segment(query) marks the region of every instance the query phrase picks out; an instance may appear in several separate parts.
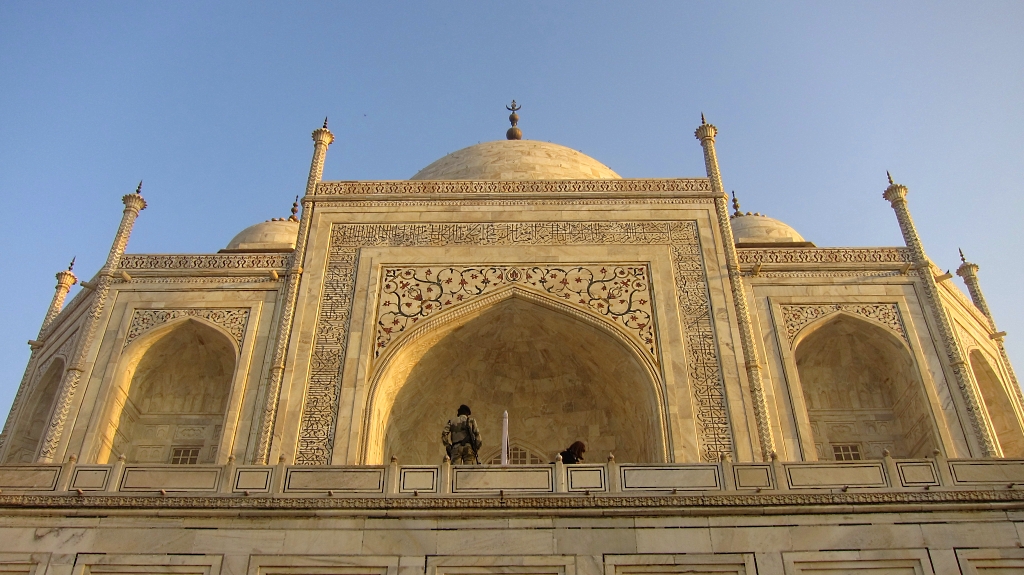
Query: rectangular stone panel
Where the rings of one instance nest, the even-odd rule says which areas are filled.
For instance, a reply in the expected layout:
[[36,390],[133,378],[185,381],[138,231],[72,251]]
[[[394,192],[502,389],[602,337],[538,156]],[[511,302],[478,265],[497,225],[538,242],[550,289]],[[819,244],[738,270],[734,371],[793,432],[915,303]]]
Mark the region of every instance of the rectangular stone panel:
[[491,467],[474,466],[470,467],[452,467],[454,493],[462,493],[488,491],[492,492],[502,490],[512,492],[554,492],[553,466],[535,466]]
[[1024,572],[1024,549],[1016,548],[1005,548],[1003,549],[956,549],[956,555],[962,575],[1018,575]]
[[933,463],[929,460],[923,460],[919,461],[897,461],[896,465],[899,475],[899,480],[902,486],[907,487],[920,487],[928,485],[936,486],[939,485],[938,477]]
[[286,474],[284,492],[289,493],[334,491],[352,493],[384,493],[384,468],[364,466],[354,467],[321,467],[317,468],[301,466],[288,469]]
[[766,464],[735,464],[733,467],[733,472],[735,483],[737,489],[774,489],[774,484],[772,478],[772,470],[770,465]]
[[216,491],[221,473],[221,467],[191,466],[126,466],[118,491]]
[[270,491],[273,468],[265,467],[250,467],[252,468],[243,467],[237,468],[232,486],[232,491],[236,493],[243,493],[247,491],[251,493],[267,493]]
[[70,490],[80,489],[84,491],[105,491],[111,471],[111,466],[78,466],[74,468],[72,479],[69,485]]
[[790,463],[785,465],[789,487],[793,489],[808,488],[875,487],[887,487],[888,483],[881,462],[866,462],[862,463]]
[[607,491],[606,471],[604,465],[565,465],[567,491],[571,492],[590,491]]
[[435,466],[411,467],[400,467],[399,493],[411,493],[415,492],[428,493],[434,493],[438,492],[439,467]]
[[622,491],[651,491],[680,490],[722,490],[722,484],[718,464],[695,464],[693,465],[655,466],[639,465],[621,465],[620,470],[621,487]]
[[619,555],[609,554],[604,556],[604,575],[645,575],[668,574],[705,575],[758,575],[753,553],[732,553],[710,554],[696,553],[694,554],[653,554]]
[[61,466],[57,465],[13,465],[0,467],[0,489],[35,490],[50,491],[55,490]]
[[1024,460],[958,460],[949,462],[951,473],[955,484],[979,484],[1024,483]]
[[799,552],[783,553],[783,561],[786,575],[934,575],[927,551],[923,549],[900,549],[895,550],[827,551]]
[[[247,575],[398,575],[399,556],[381,556],[369,555],[363,556],[312,554],[310,555],[250,555]],[[422,557],[419,570],[422,574]]]
[[97,575],[101,574],[134,575],[156,574],[165,575],[219,575],[221,570],[222,556],[218,555],[186,554],[179,555],[171,554],[131,554],[81,553],[77,555],[71,575]]

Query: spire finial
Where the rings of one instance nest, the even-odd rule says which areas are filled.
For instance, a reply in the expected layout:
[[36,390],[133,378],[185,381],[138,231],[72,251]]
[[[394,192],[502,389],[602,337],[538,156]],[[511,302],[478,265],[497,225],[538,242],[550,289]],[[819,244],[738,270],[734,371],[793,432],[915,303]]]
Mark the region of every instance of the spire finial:
[[742,214],[740,211],[740,204],[736,196],[735,191],[733,191],[732,194],[733,199],[732,203],[734,211],[733,217],[741,216]]
[[325,116],[325,119],[323,123],[323,129],[327,129],[328,127],[328,117]]
[[704,116],[703,112],[701,112],[701,125],[706,125],[705,117]]
[[68,267],[68,270],[66,271],[72,271],[76,260],[76,256],[74,256],[71,261]]
[[135,192],[137,194],[141,195],[141,190],[143,181],[141,179],[140,181]]
[[511,126],[506,133],[506,138],[509,140],[522,140],[522,131],[517,125],[519,118],[518,114],[516,112],[522,108],[515,100],[512,100],[511,105],[505,108],[511,112],[509,119]]
[[890,185],[894,185],[894,181],[889,171],[886,171],[888,181]]
[[962,250],[963,249],[958,248],[959,253],[960,257],[962,263],[967,263],[966,260],[965,256]]
[[291,208],[291,214],[288,220],[293,221],[298,221],[297,215],[298,213],[298,204],[299,196],[296,196]]

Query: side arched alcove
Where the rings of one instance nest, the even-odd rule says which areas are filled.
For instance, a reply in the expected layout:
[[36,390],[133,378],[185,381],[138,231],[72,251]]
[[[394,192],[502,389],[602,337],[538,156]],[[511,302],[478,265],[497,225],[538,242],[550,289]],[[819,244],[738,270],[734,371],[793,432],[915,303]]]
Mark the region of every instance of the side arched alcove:
[[374,465],[395,456],[404,464],[437,464],[444,456],[439,433],[461,403],[470,405],[482,431],[485,453],[500,442],[502,412],[508,410],[511,442],[533,446],[549,460],[575,440],[585,441],[591,460],[602,460],[612,451],[619,462],[665,462],[669,446],[663,394],[655,366],[610,325],[534,292],[511,288],[422,323],[382,359],[373,377],[363,420],[360,461]]
[[999,443],[1002,449],[1004,457],[1011,458],[1024,458],[1024,438],[1019,421],[1012,402],[998,376],[980,350],[974,349],[969,354],[969,362],[979,388]]
[[236,369],[238,354],[234,340],[219,328],[199,318],[189,317],[155,328],[141,336],[126,347],[119,361],[101,425],[99,462],[112,462],[122,453],[128,462],[145,463],[214,463],[221,443],[229,397]]
[[65,361],[57,356],[45,368],[39,380],[30,395],[29,400],[20,411],[19,418],[10,435],[10,443],[4,463],[31,463],[35,461],[35,457],[49,421],[57,391],[64,373]]
[[895,458],[927,457],[938,444],[935,426],[919,370],[911,352],[903,340],[881,325],[841,311],[803,329],[795,343],[795,360],[811,433],[818,459],[843,460],[881,458],[887,448]]

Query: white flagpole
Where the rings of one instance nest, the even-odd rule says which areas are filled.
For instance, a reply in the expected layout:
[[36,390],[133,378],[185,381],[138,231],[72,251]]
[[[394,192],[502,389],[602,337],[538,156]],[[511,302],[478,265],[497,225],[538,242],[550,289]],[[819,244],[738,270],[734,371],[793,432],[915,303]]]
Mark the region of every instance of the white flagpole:
[[501,465],[508,465],[509,448],[508,413],[506,409],[503,414],[502,431],[501,460]]

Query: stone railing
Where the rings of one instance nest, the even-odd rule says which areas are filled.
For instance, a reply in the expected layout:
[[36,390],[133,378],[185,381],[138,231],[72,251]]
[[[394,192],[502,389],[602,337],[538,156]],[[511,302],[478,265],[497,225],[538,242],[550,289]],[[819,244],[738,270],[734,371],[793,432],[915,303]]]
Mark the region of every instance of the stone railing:
[[217,496],[246,495],[312,497],[356,495],[363,496],[419,496],[582,494],[675,494],[716,492],[815,491],[882,491],[1011,489],[1024,485],[1024,460],[996,459],[948,459],[938,456],[933,459],[891,459],[845,462],[806,462],[655,464],[582,464],[453,466],[446,463],[438,466],[399,466],[397,462],[384,466],[293,466],[209,465],[77,464],[73,460],[63,465],[0,465],[0,488],[3,494],[120,493],[143,495],[165,495],[170,492]]

